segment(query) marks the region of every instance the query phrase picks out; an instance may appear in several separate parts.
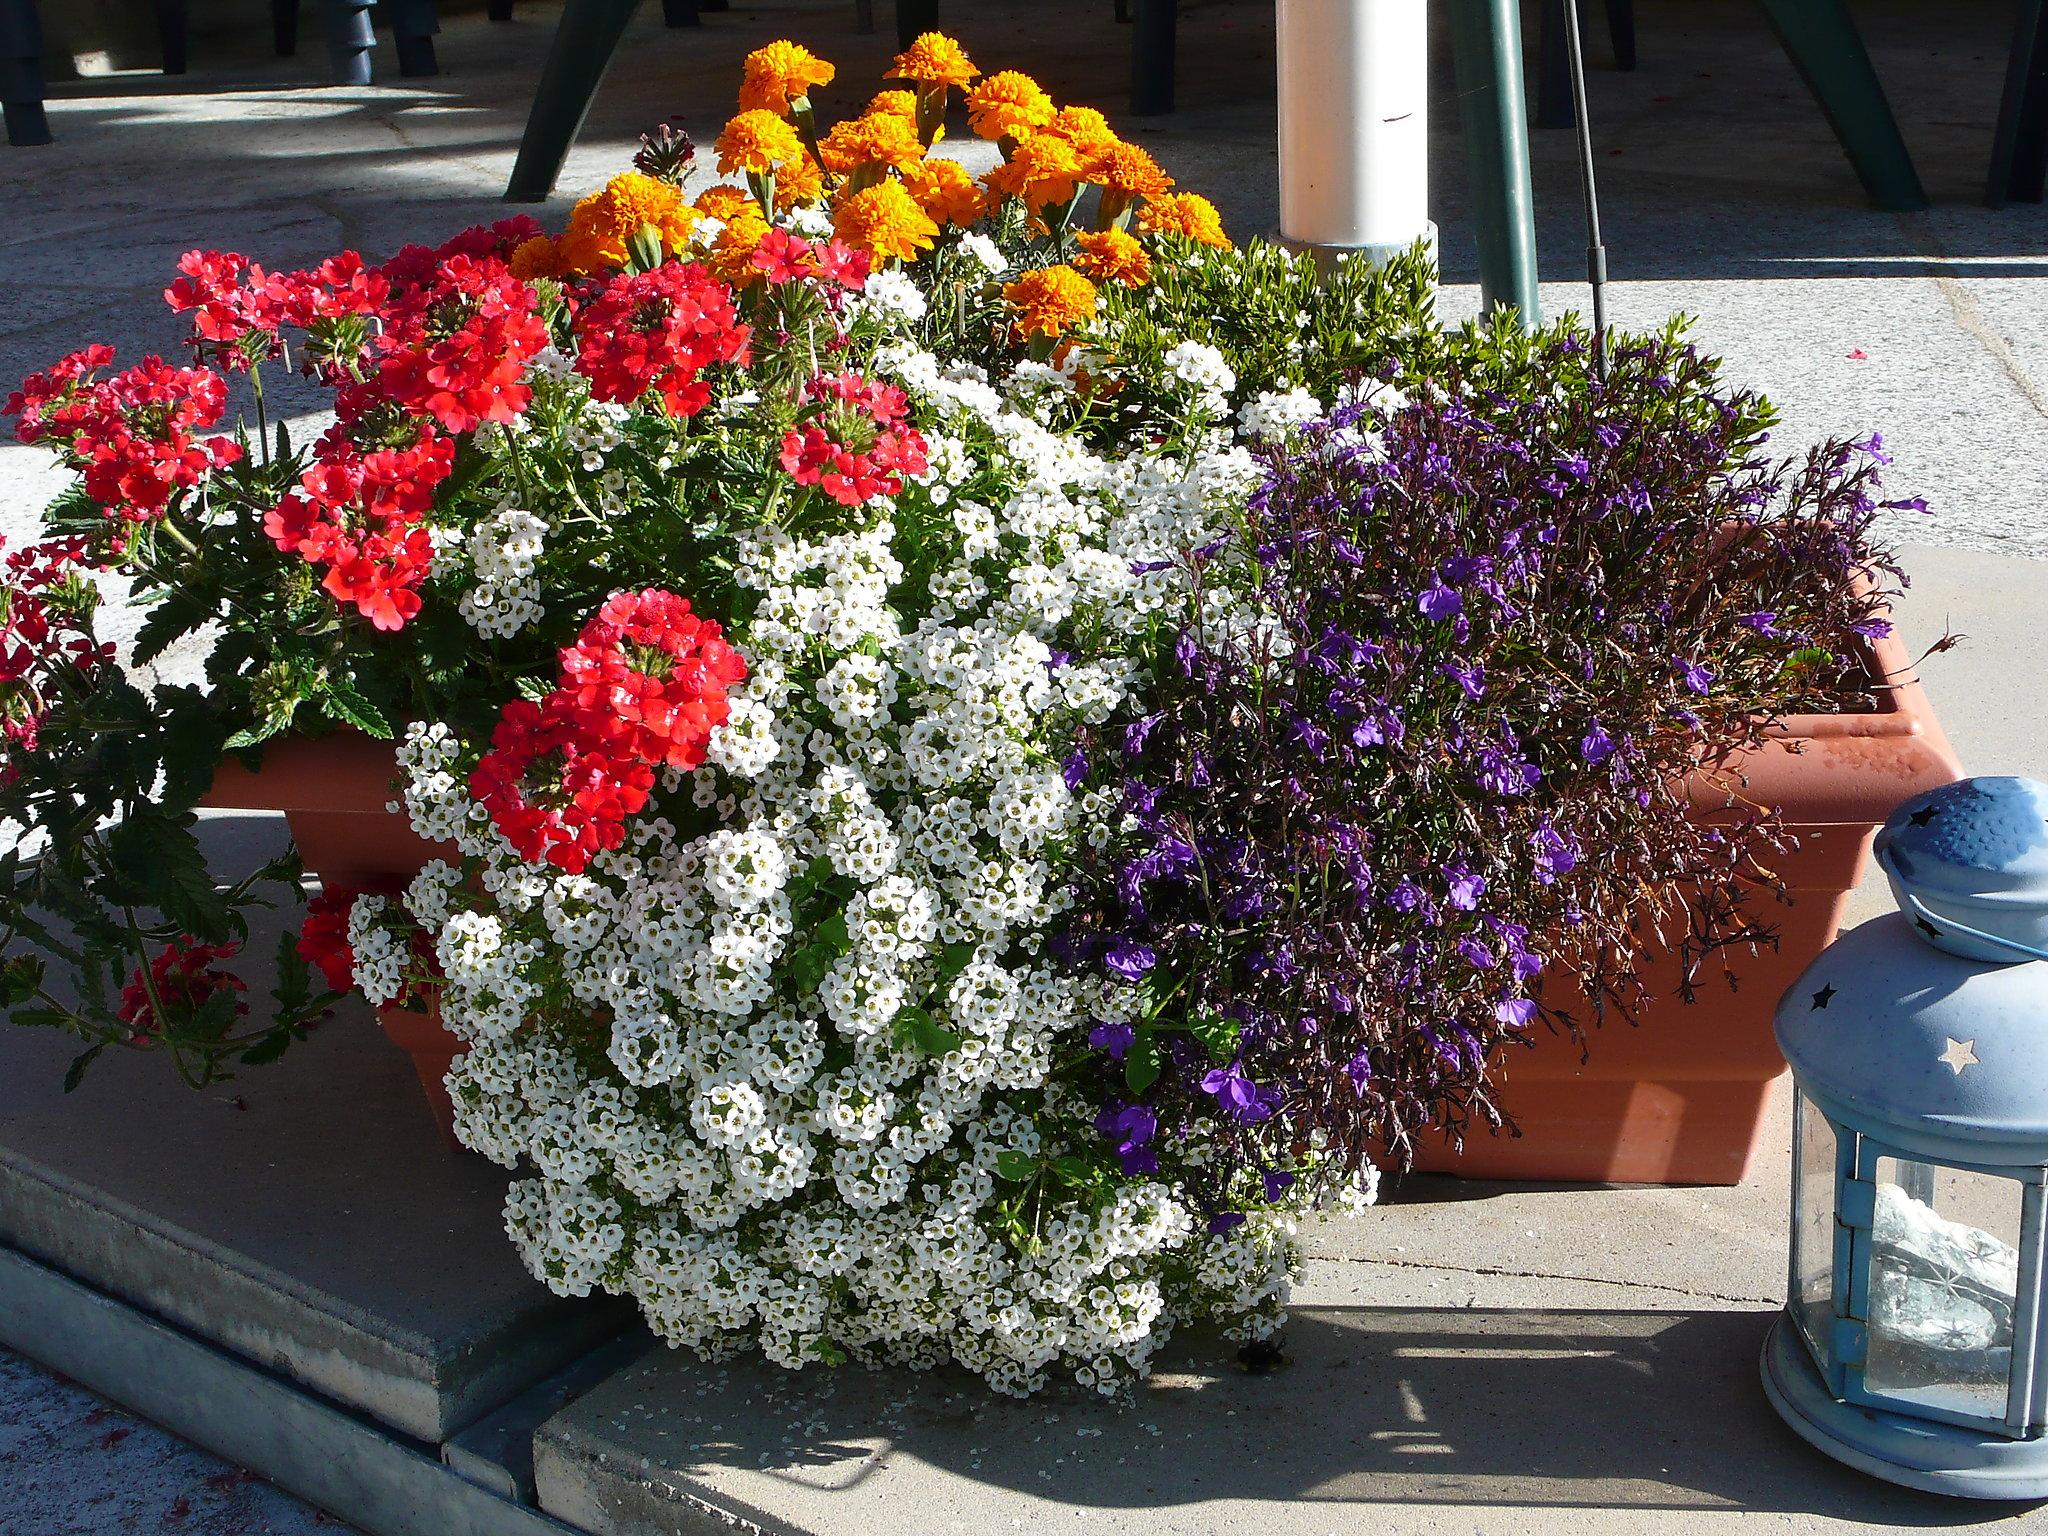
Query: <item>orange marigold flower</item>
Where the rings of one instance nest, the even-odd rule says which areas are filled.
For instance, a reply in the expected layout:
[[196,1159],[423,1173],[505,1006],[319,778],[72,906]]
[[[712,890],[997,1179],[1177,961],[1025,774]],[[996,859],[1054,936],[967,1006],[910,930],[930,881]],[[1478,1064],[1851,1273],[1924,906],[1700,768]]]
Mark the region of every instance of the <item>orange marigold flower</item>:
[[1164,196],[1173,187],[1173,179],[1163,171],[1151,154],[1143,148],[1114,139],[1091,156],[1085,178],[1128,200],[1138,197],[1154,198]]
[[1074,264],[1085,276],[1098,283],[1115,281],[1137,287],[1148,281],[1151,274],[1150,258],[1140,242],[1122,229],[1110,228],[1105,230],[1082,233],[1076,237],[1080,252]]
[[1003,288],[1004,297],[1015,312],[1018,330],[1027,336],[1041,336],[1055,340],[1078,328],[1095,314],[1098,291],[1093,283],[1070,265],[1059,264],[1026,272]]
[[739,104],[743,111],[762,110],[786,116],[793,102],[807,97],[811,89],[830,84],[837,72],[834,65],[815,56],[802,46],[789,40],[777,40],[753,51],[745,58]]
[[873,114],[840,122],[819,142],[818,152],[826,167],[836,174],[847,175],[872,167],[905,171],[915,166],[925,154],[913,119],[891,114]]
[[555,254],[562,275],[625,267],[630,244],[644,225],[654,227],[665,250],[672,253],[687,247],[691,232],[701,215],[682,199],[681,191],[671,183],[631,171],[613,177],[602,189],[576,203]]
[[863,116],[889,115],[909,119],[914,123],[916,116],[916,98],[913,92],[902,90],[884,90],[873,97],[865,109]]
[[757,207],[754,200],[744,189],[735,185],[722,183],[711,186],[698,196],[693,206],[705,217],[727,221],[745,210]]
[[957,41],[939,32],[931,31],[918,36],[908,49],[896,56],[891,68],[883,78],[908,79],[928,87],[947,87],[965,90],[979,72]]
[[1006,160],[985,174],[985,182],[1000,195],[1022,198],[1033,213],[1071,200],[1083,173],[1081,160],[1072,143],[1055,135],[1039,133],[1020,143]]
[[985,200],[981,189],[967,169],[957,161],[931,157],[904,177],[906,188],[935,223],[969,227],[979,219],[985,208]]
[[971,128],[979,137],[992,140],[1004,138],[1022,139],[1050,122],[1055,112],[1050,96],[1030,77],[1017,71],[1004,71],[988,76],[966,94]]
[[1104,114],[1094,108],[1082,106],[1068,106],[1059,109],[1042,131],[1055,134],[1069,141],[1085,159],[1093,157],[1119,141]]
[[777,167],[800,159],[803,151],[796,129],[782,117],[767,109],[756,108],[742,111],[727,123],[715,142],[720,173],[746,172],[766,175]]
[[514,276],[524,280],[562,277],[566,274],[559,243],[555,238],[544,235],[529,238],[514,249],[507,262]]
[[900,181],[886,179],[847,195],[833,215],[834,232],[851,246],[869,253],[878,261],[893,259],[910,260],[935,242],[939,228]]
[[728,218],[704,257],[705,264],[714,274],[733,287],[743,288],[761,280],[764,274],[751,262],[754,252],[771,227],[756,204],[750,199]]
[[1199,243],[1227,250],[1232,246],[1223,230],[1219,213],[1208,199],[1193,193],[1167,194],[1147,198],[1138,215],[1139,230],[1145,233],[1182,235]]
[[787,212],[795,208],[818,202],[824,196],[824,170],[807,156],[802,159],[782,166],[776,174],[775,202],[778,212]]

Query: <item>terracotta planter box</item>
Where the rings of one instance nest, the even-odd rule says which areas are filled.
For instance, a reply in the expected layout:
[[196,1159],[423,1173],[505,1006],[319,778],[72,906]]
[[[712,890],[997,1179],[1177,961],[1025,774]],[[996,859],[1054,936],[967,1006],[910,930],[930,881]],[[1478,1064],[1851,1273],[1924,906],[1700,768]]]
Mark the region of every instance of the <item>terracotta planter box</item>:
[[[1637,1026],[1612,1023],[1593,1032],[1587,1061],[1573,1041],[1548,1036],[1509,1057],[1502,1098],[1523,1132],[1520,1137],[1475,1135],[1460,1153],[1431,1138],[1419,1150],[1415,1169],[1492,1180],[1726,1185],[1740,1182],[1751,1163],[1772,1082],[1785,1070],[1770,1024],[1781,992],[1836,934],[1850,893],[1862,878],[1875,829],[1900,800],[1963,775],[1918,682],[1896,687],[1869,713],[1794,717],[1774,741],[1741,762],[1753,798],[1779,808],[1801,844],[1784,868],[1795,901],[1768,913],[1780,939],[1776,948],[1734,951],[1728,959],[1741,984],[1732,992],[1710,973],[1690,1006],[1679,1000],[1676,956],[1657,956],[1642,970],[1650,999]],[[204,803],[212,807],[284,811],[307,868],[324,884],[396,891],[429,859],[453,853],[418,839],[403,816],[388,812],[394,774],[391,746],[351,732],[316,741],[289,739],[268,748],[258,773],[224,762]],[[410,1053],[437,1119],[452,1141],[452,1110],[442,1078],[463,1043],[441,1026],[435,1011],[385,1008],[379,1014],[387,1034]],[[1877,675],[1908,677],[1909,659],[1894,638],[1873,645],[1871,663]],[[1703,788],[1697,802],[1704,814],[1720,810],[1722,798]]]
[[[1731,950],[1726,958],[1740,985],[1730,992],[1715,967],[1702,977],[1694,1004],[1680,1000],[1677,956],[1657,955],[1642,970],[1650,1001],[1636,1026],[1612,1022],[1589,1033],[1588,1060],[1571,1040],[1544,1034],[1531,1049],[1509,1054],[1500,1100],[1522,1130],[1520,1137],[1473,1135],[1460,1152],[1426,1137],[1415,1169],[1483,1179],[1700,1185],[1738,1184],[1752,1163],[1772,1082],[1786,1070],[1771,1029],[1773,1011],[1784,990],[1839,931],[1844,908],[1864,873],[1875,830],[1898,802],[1963,775],[1918,681],[1894,688],[1872,713],[1792,717],[1775,741],[1739,762],[1754,800],[1778,808],[1801,845],[1782,865],[1794,903],[1758,912],[1778,932],[1777,948]],[[1910,661],[1895,637],[1872,645],[1874,675],[1911,677]],[[1701,786],[1694,801],[1704,814],[1720,810],[1724,798]]]
[[[222,762],[202,803],[210,808],[283,812],[307,871],[327,889],[354,887],[384,893],[398,893],[431,858],[457,859],[453,845],[427,843],[414,833],[407,818],[386,808],[396,796],[393,746],[346,730],[317,740],[286,738],[265,746],[260,768],[253,773],[232,758]],[[450,1147],[455,1147],[452,1105],[443,1080],[450,1063],[465,1044],[441,1026],[437,1011],[388,1006],[377,1010],[384,1033],[410,1055],[435,1119]]]

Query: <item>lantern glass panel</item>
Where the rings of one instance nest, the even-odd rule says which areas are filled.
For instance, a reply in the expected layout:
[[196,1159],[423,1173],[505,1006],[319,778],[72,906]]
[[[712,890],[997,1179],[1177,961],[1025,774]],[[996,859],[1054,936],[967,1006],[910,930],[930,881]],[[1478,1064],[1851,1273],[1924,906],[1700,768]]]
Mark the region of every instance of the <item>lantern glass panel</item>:
[[1817,1360],[1826,1361],[1832,1333],[1836,1213],[1837,1139],[1833,1126],[1802,1093],[1798,1099],[1798,1153],[1795,1226],[1793,1233],[1793,1312]]
[[1870,1237],[1869,1321],[1863,1390],[1907,1403],[1994,1420],[2005,1417],[2011,1372],[2022,1206],[2022,1188],[2013,1180],[1887,1156],[1877,1159],[1875,1216]]

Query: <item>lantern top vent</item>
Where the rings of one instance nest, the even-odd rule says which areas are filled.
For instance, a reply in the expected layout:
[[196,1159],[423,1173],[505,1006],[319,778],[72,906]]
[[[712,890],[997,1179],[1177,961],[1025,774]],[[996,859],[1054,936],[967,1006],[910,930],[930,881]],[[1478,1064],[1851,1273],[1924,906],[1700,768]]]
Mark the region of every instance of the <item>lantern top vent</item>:
[[1876,839],[1875,852],[1902,910],[1924,940],[1955,955],[1980,961],[2011,963],[2048,958],[2048,785],[2020,777],[1998,776],[1962,780],[1909,799],[1894,811]]

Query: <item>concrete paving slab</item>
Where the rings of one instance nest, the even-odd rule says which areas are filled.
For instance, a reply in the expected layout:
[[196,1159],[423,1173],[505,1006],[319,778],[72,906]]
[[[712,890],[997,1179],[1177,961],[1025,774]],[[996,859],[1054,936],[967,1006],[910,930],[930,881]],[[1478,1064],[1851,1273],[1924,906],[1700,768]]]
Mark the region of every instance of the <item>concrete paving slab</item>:
[[[524,1272],[501,1229],[504,1174],[479,1157],[451,1152],[438,1140],[407,1058],[382,1036],[365,1006],[346,1006],[281,1061],[220,1088],[192,1092],[150,1055],[111,1053],[67,1096],[60,1084],[73,1047],[65,1037],[19,1029],[0,1030],[0,1241],[270,1368],[409,1436],[437,1444],[615,1333],[624,1316],[611,1305],[554,1298]],[[208,842],[282,839],[280,818],[212,817]],[[246,979],[259,996],[271,983],[252,962]],[[275,948],[257,933],[252,957]]]
[[1287,1365],[1272,1374],[1248,1375],[1214,1340],[1181,1343],[1127,1407],[1063,1396],[1022,1404],[994,1399],[965,1376],[818,1369],[795,1376],[754,1362],[707,1369],[675,1356],[651,1357],[580,1400],[541,1430],[536,1459],[543,1508],[600,1536],[686,1536],[717,1531],[922,1536],[996,1532],[1219,1533],[1257,1529],[1264,1536],[1325,1536],[1336,1531],[1662,1533],[1751,1528],[1790,1532],[1942,1526],[1960,1530],[2031,1529],[2042,1519],[1895,1490],[1822,1459],[1776,1420],[1758,1386],[1756,1356],[1771,1314],[1767,1310],[1482,1303],[1462,1309],[1367,1305],[1304,1308],[1286,1332]]

